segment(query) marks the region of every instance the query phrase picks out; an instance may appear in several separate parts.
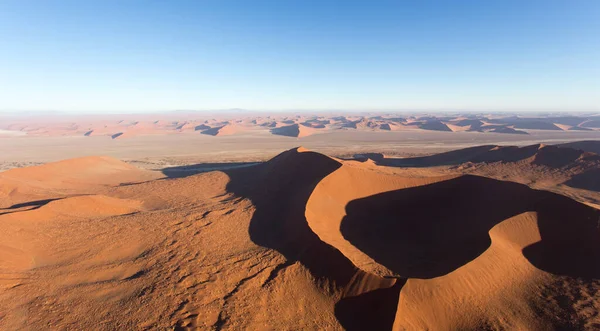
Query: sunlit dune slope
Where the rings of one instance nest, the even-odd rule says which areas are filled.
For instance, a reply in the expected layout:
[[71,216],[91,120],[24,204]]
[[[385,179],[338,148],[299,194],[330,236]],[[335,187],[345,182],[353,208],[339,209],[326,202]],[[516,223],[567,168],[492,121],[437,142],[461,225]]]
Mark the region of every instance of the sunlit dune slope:
[[[136,169],[119,161],[105,158],[85,158],[0,173],[0,179],[18,191],[19,204],[9,203],[0,213],[0,292],[0,329],[306,329],[359,330],[552,329],[595,328],[599,325],[600,265],[599,211],[563,196],[511,182],[470,175],[440,175],[433,172],[391,172],[370,162],[344,161],[297,147],[261,164],[170,179]],[[561,149],[545,151],[540,147],[517,151],[518,157],[554,166],[576,156]],[[488,146],[459,154],[463,158],[488,154],[500,149]]]
[[156,172],[145,171],[113,158],[101,156],[99,157],[85,157],[49,163],[39,166],[12,169],[0,173],[0,208],[6,208],[19,203],[52,198],[63,193],[85,192],[95,186],[119,185],[123,183],[144,181],[158,178],[162,176]]

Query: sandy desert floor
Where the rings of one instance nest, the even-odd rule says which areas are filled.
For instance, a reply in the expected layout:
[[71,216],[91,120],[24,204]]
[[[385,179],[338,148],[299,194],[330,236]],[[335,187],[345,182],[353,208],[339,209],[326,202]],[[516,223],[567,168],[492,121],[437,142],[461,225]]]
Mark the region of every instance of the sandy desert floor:
[[205,163],[217,164],[221,163],[266,161],[283,151],[299,146],[303,146],[317,152],[336,157],[349,157],[359,153],[381,153],[392,156],[407,156],[424,155],[484,144],[525,146],[539,143],[552,144],[586,140],[600,140],[600,118],[599,114],[519,116],[508,114],[422,114],[314,113],[259,113],[234,111],[217,113],[195,112],[171,112],[151,114],[78,115],[58,114],[53,116],[29,115],[25,114],[0,117],[0,170],[84,156],[110,156],[147,169],[160,169],[172,166]]
[[[597,142],[559,147],[538,144],[524,147],[480,146],[428,157],[404,158],[376,154],[345,161],[301,148],[290,149],[263,163],[200,173],[205,170],[176,165],[159,171],[143,169],[109,156],[89,156],[0,172],[0,308],[0,329],[215,329],[443,330],[466,329],[591,329],[600,328],[600,210],[593,207],[600,193],[597,171],[600,167]],[[558,194],[570,190],[574,199]]]
[[268,132],[247,132],[229,136],[216,137],[198,134],[158,135],[145,135],[132,137],[125,139],[112,139],[106,136],[34,136],[4,137],[0,138],[0,169],[4,170],[22,166],[33,165],[76,157],[100,155],[110,156],[147,169],[159,169],[172,166],[205,163],[220,163],[265,161],[281,152],[301,145],[314,151],[338,157],[349,157],[359,153],[375,152],[395,156],[407,156],[424,155],[483,144],[524,146],[539,143],[552,144],[584,140],[600,140],[600,131],[539,131],[530,131],[530,135],[514,135],[472,132],[400,131],[383,132],[371,131],[346,131],[326,133],[301,138],[270,135]]

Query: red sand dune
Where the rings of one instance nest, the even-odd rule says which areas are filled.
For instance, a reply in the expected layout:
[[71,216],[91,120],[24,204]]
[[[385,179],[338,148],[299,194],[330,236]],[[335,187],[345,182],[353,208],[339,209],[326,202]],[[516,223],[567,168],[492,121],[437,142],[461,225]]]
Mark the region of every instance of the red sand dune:
[[47,199],[63,192],[81,192],[98,186],[113,185],[124,183],[154,179],[161,176],[154,173],[142,170],[121,161],[108,157],[83,157],[79,158],[49,163],[39,166],[12,169],[0,173],[0,207],[5,208],[15,204],[36,199]]
[[397,159],[392,158],[380,160],[379,164],[389,166],[427,167],[431,166],[450,165],[455,165],[467,162],[480,163],[492,163],[499,162],[503,163],[516,162],[523,162],[555,168],[563,167],[579,161],[593,160],[593,158],[589,159],[585,159],[585,151],[566,147],[562,148],[558,146],[537,144],[523,147],[511,146],[497,146],[489,145],[473,147],[428,156],[411,158]]
[[216,136],[230,135],[235,134],[241,132],[244,128],[238,125],[230,124],[226,124],[228,125],[214,127],[201,131],[201,134]]
[[299,138],[311,135],[315,133],[317,130],[311,127],[308,127],[302,124],[291,124],[293,125],[284,126],[272,129],[271,130],[271,134],[291,137],[295,137]]
[[[21,189],[20,202],[0,209],[0,289],[0,329],[78,328],[133,329],[359,329],[395,330],[514,329],[592,329],[599,325],[600,261],[600,211],[558,194],[532,189],[522,184],[469,175],[451,174],[433,176],[427,172],[397,172],[366,163],[343,161],[299,148],[284,152],[264,164],[172,179],[150,180],[158,176],[105,157],[83,158],[0,173],[0,182],[10,196]],[[456,159],[512,159],[554,167],[574,158],[578,151],[540,146],[521,149],[485,146],[420,160],[421,164]]]

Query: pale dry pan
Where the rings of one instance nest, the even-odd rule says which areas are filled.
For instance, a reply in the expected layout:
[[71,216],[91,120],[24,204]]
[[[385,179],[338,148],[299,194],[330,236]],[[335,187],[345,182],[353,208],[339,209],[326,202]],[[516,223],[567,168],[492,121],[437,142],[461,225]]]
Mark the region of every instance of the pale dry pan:
[[107,158],[88,158],[0,173],[3,205],[0,214],[0,329],[332,329],[415,330],[600,328],[600,254],[599,211],[555,193],[534,190],[524,185],[476,176],[413,171],[396,174],[371,162],[342,161],[299,148],[282,153],[268,162],[254,166],[171,179]]

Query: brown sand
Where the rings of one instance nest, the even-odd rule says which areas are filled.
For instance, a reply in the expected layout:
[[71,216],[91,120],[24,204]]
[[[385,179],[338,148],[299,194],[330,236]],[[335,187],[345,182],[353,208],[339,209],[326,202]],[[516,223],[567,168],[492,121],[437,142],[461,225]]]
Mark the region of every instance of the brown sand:
[[315,133],[317,129],[307,126],[303,124],[293,124],[291,125],[278,127],[273,129],[271,129],[271,133],[276,135],[301,138],[304,137],[309,136]]
[[[343,161],[299,148],[285,152],[260,165],[169,179],[106,157],[83,158],[0,173],[0,180],[8,201],[0,212],[0,329],[397,329],[592,329],[600,326],[600,252],[599,211],[560,195],[532,189],[524,185],[476,176],[423,169],[384,168],[372,162]],[[564,160],[572,160],[574,153],[560,148],[544,151],[543,145],[521,151],[487,146],[458,155],[499,153],[545,167],[565,167]],[[448,154],[437,158],[448,163]]]
[[18,168],[0,172],[0,208],[6,208],[18,204],[72,194],[81,194],[97,187],[118,185],[125,183],[145,181],[157,178],[161,176],[152,172],[139,169],[124,162],[108,157],[83,157],[79,158],[50,163],[39,166],[24,168]]
[[202,135],[203,134],[214,136],[217,136],[232,135],[237,133],[243,131],[244,128],[242,126],[231,124],[227,124],[222,126],[218,126],[204,130],[201,131]]

